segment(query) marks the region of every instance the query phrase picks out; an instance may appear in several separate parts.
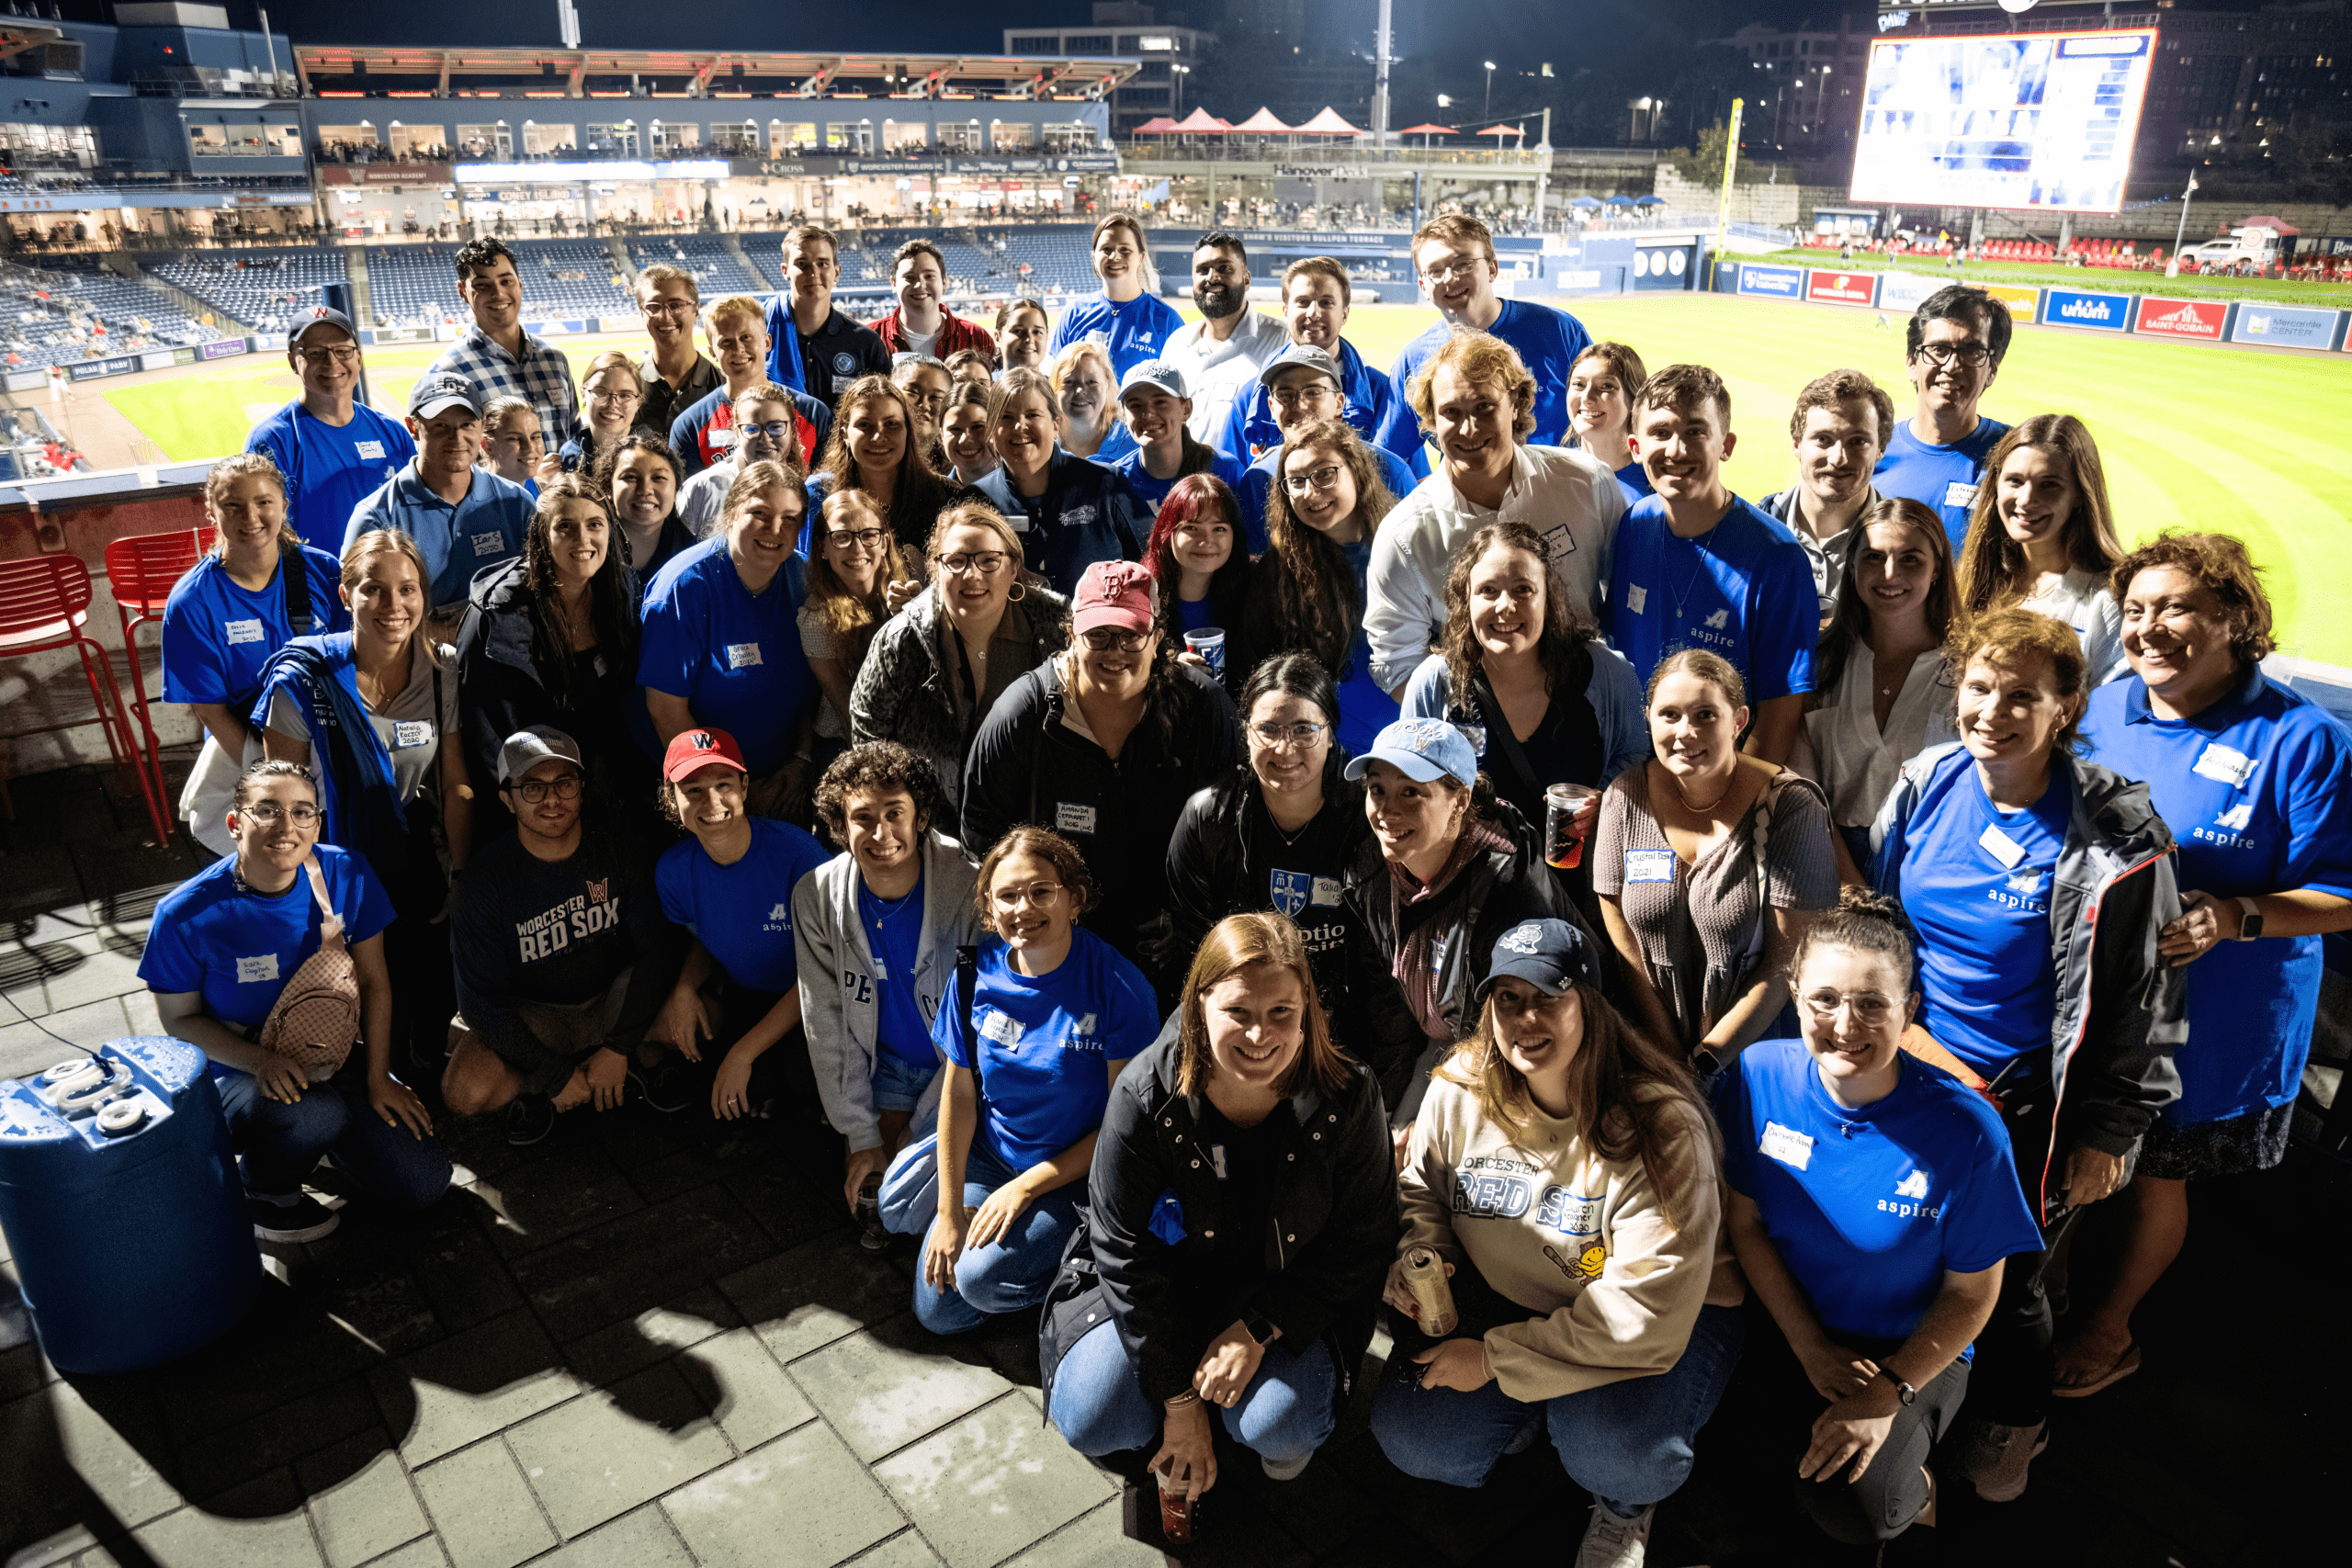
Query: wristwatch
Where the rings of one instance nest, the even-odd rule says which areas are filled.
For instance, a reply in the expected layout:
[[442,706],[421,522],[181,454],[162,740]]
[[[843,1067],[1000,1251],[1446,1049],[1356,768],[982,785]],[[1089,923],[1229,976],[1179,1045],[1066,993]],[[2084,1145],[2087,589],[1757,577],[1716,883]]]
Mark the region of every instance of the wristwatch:
[[2235,941],[2251,941],[2262,938],[2265,921],[2263,914],[2251,897],[2240,896],[2234,899],[2242,910],[2242,928]]
[[1261,1314],[1253,1310],[1243,1313],[1239,1320],[1245,1330],[1261,1348],[1271,1344],[1280,1332],[1274,1324]]
[[1881,1368],[1878,1375],[1885,1378],[1894,1384],[1900,1404],[1906,1407],[1915,1405],[1917,1398],[1917,1392],[1914,1387],[1884,1368]]

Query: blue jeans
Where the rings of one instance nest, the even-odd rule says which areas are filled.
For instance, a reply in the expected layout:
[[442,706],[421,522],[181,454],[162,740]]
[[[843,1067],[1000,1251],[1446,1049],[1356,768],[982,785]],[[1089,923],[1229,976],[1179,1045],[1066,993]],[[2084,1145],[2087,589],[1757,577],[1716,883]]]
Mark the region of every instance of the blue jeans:
[[371,1198],[399,1209],[421,1209],[437,1201],[451,1181],[451,1162],[436,1142],[386,1124],[368,1101],[365,1066],[356,1052],[329,1082],[309,1085],[291,1105],[262,1096],[254,1076],[232,1069],[219,1074],[217,1086],[249,1198],[289,1206],[299,1199],[304,1179],[327,1154]]
[[[1083,1335],[1067,1353],[1055,1374],[1048,1407],[1049,1418],[1073,1448],[1089,1457],[1157,1446],[1161,1439],[1164,1411],[1147,1397],[1114,1323],[1104,1322]],[[1314,1452],[1329,1438],[1337,1420],[1338,1368],[1329,1347],[1317,1338],[1294,1349],[1285,1340],[1269,1347],[1237,1404],[1219,1412],[1233,1440],[1278,1463],[1300,1460]]]
[[1370,1426],[1387,1458],[1406,1473],[1471,1488],[1481,1484],[1508,1445],[1535,1421],[1544,1420],[1567,1475],[1613,1514],[1629,1518],[1676,1491],[1690,1471],[1694,1436],[1711,1416],[1738,1359],[1744,1325],[1737,1309],[1706,1305],[1702,1310],[1680,1360],[1664,1374],[1627,1379],[1532,1404],[1511,1399],[1492,1381],[1475,1393],[1419,1387],[1419,1368],[1401,1351],[1394,1355],[1371,1412]]
[[[913,1307],[920,1323],[938,1335],[960,1334],[977,1327],[989,1316],[1034,1308],[1043,1303],[1076,1221],[1085,1185],[1080,1180],[1048,1193],[1024,1209],[1000,1239],[984,1247],[967,1247],[956,1261],[955,1290],[943,1292],[917,1272]],[[880,1216],[888,1230],[928,1237],[938,1213],[935,1135],[908,1145],[888,1168],[879,1198]],[[967,1156],[963,1199],[966,1207],[980,1205],[994,1190],[1020,1175],[999,1157],[981,1136],[976,1136]]]
[[937,1066],[920,1066],[877,1045],[874,1069],[870,1081],[876,1111],[913,1112],[938,1070]]

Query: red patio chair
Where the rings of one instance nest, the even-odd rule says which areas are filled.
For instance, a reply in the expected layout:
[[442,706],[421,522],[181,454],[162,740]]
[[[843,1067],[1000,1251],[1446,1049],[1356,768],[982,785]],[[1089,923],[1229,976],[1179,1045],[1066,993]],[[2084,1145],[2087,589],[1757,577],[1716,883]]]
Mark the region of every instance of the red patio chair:
[[136,702],[133,710],[143,748],[143,761],[158,800],[167,796],[158,739],[149,711],[152,699],[145,690],[135,630],[142,625],[161,622],[171,589],[215,542],[218,531],[210,526],[119,538],[107,544],[103,557],[115,600]]
[[[136,776],[160,845],[169,841],[169,826],[155,782],[138,761],[138,748],[107,650],[84,630],[94,594],[91,574],[77,558],[61,555],[0,562],[0,658],[13,658],[73,647],[80,658],[96,705],[96,717],[119,769],[129,768]],[[86,720],[10,732],[1,739],[75,727]],[[13,818],[13,807],[0,787],[0,804]]]

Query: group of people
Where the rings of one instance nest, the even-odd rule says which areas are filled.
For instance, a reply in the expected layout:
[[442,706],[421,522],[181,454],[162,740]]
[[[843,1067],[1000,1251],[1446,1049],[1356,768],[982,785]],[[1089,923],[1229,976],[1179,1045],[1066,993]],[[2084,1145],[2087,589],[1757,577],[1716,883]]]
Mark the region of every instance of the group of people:
[[[915,1314],[943,1336],[1015,1312],[1037,1317],[1048,1417],[1079,1450],[1193,1499],[1216,1481],[1216,1422],[1277,1480],[1297,1475],[1330,1432],[1385,1304],[1396,1315],[1372,1428],[1400,1470],[1467,1487],[1540,1438],[1596,1502],[1578,1562],[1631,1565],[1734,1375],[1753,1382],[1822,1552],[1873,1550],[1953,1500],[2018,1496],[2057,1399],[2096,1393],[2140,1366],[2131,1312],[2182,1246],[2188,1179],[2277,1164],[2314,1019],[2323,933],[2352,927],[2352,740],[2264,669],[2272,610],[2245,546],[2206,532],[2120,546],[2091,434],[2067,413],[1999,425],[1978,409],[2011,345],[2006,310],[1980,289],[1941,290],[1906,326],[1910,411],[1857,369],[1807,382],[1788,418],[1795,483],[1751,502],[1725,488],[1732,397],[1704,366],[1656,368],[1550,307],[1498,297],[1491,237],[1457,215],[1415,235],[1414,265],[1440,319],[1384,374],[1347,343],[1348,271],[1326,259],[1286,269],[1279,320],[1252,311],[1242,242],[1201,237],[1189,325],[1161,300],[1136,220],[1114,213],[1094,232],[1101,291],[1052,320],[1018,303],[986,328],[946,310],[936,250],[910,241],[893,263],[899,308],[868,328],[831,309],[832,237],[787,235],[784,296],[700,303],[689,273],[650,266],[637,283],[651,347],[571,367],[515,324],[513,261],[492,241],[458,255],[475,325],[418,383],[404,427],[352,400],[361,351],[346,320],[320,310],[288,334],[303,391],[207,483],[217,544],[171,596],[164,678],[210,737],[183,806],[222,858],[161,902],[142,968],[168,1026],[212,1057],[261,1235],[305,1240],[334,1223],[302,1184],[323,1156],[369,1201],[429,1203],[449,1179],[434,1117],[500,1114],[515,1144],[632,1100],[840,1139],[842,1201],[871,1248],[916,1240]],[[2070,1254],[2072,1310],[2060,1334],[2045,1280]]]

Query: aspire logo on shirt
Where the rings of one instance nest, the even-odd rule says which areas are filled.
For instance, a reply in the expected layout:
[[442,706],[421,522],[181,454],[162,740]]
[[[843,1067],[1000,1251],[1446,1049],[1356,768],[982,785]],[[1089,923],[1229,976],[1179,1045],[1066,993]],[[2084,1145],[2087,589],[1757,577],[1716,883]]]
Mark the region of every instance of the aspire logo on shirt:
[[1895,1186],[1894,1199],[1878,1199],[1877,1210],[1901,1217],[1940,1218],[1940,1205],[1928,1205],[1929,1190],[1928,1178],[1926,1171],[1914,1168],[1906,1177]]
[[584,884],[582,893],[514,926],[519,962],[527,964],[551,957],[570,945],[574,939],[584,938],[621,925],[621,900],[610,893],[610,877]]

